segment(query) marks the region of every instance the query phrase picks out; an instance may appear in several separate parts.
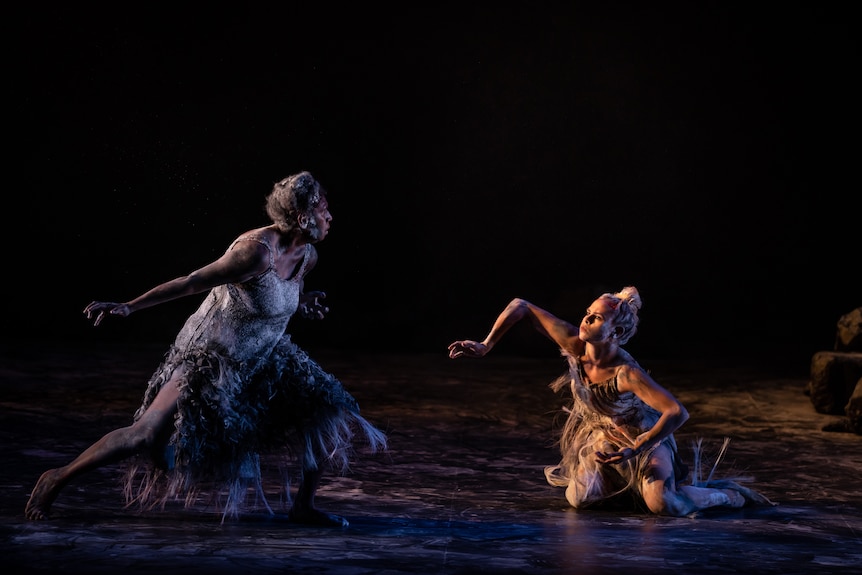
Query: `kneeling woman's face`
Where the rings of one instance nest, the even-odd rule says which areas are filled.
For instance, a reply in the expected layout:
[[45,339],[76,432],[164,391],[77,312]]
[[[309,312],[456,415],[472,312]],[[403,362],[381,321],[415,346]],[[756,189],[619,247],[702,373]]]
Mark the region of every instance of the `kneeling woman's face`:
[[607,300],[600,298],[595,300],[587,310],[585,315],[580,324],[578,337],[583,341],[594,343],[600,342],[613,337],[613,319],[616,314],[616,310],[611,306]]

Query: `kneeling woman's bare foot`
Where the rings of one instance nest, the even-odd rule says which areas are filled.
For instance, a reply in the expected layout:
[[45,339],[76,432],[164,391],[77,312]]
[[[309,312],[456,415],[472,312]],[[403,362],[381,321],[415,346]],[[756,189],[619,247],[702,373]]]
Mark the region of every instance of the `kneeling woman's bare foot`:
[[52,504],[56,498],[62,485],[59,482],[59,470],[54,469],[43,472],[32,491],[25,509],[25,516],[31,520],[41,520],[49,517],[49,511]]
[[734,481],[728,480],[715,480],[708,483],[707,486],[719,489],[726,492],[731,498],[732,504],[729,506],[737,508],[747,506],[775,506],[776,504],[761,494]]
[[345,518],[335,515],[326,513],[315,508],[305,509],[298,509],[294,508],[289,513],[288,517],[293,522],[316,526],[333,527],[346,527],[350,524]]

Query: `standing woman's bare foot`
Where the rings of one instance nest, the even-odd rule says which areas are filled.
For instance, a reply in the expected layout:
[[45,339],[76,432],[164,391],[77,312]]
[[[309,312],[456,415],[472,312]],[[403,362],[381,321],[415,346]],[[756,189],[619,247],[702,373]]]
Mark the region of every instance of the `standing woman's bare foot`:
[[25,508],[25,514],[28,519],[33,520],[42,520],[48,518],[51,505],[56,498],[62,486],[59,481],[59,470],[53,469],[44,472],[40,477],[32,491],[29,499]]
[[315,508],[299,509],[295,507],[289,512],[288,518],[293,522],[311,525],[329,527],[348,527],[349,523],[345,518],[335,515],[326,513]]

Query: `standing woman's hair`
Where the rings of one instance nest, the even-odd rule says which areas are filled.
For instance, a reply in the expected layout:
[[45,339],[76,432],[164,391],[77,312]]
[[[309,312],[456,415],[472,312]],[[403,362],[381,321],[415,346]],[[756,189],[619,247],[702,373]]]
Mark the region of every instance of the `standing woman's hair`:
[[302,171],[275,183],[270,193],[267,197],[265,206],[266,212],[278,229],[285,234],[299,228],[299,219],[301,215],[309,215],[326,195],[326,192],[316,179],[307,171]]
[[637,289],[633,286],[627,286],[618,292],[602,294],[601,298],[607,300],[611,306],[616,309],[616,314],[613,321],[615,326],[621,327],[623,331],[619,334],[618,339],[621,346],[627,343],[636,332],[639,321],[638,313],[642,306],[642,300]]

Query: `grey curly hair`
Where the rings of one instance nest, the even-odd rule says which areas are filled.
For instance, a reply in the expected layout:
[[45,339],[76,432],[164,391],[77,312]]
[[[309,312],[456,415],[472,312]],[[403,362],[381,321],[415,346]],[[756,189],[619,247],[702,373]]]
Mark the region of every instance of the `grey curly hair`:
[[266,198],[265,208],[267,214],[279,230],[284,233],[289,233],[299,228],[299,220],[301,215],[310,215],[322,199],[326,197],[326,191],[308,171],[303,171],[296,174],[289,176],[274,184],[272,190]]

